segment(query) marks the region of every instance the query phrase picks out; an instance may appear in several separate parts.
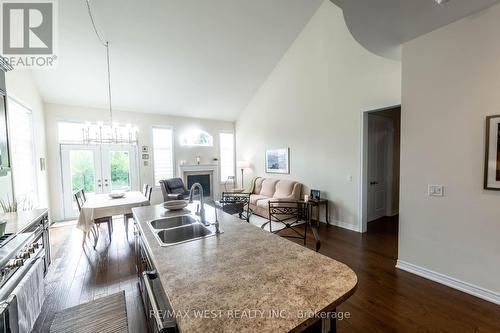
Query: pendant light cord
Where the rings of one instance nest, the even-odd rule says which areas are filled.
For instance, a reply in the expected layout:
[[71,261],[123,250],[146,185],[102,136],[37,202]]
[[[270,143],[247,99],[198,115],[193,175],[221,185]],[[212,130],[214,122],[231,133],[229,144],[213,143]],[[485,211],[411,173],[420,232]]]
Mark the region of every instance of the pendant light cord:
[[90,0],[86,0],[87,10],[88,8],[88,14],[90,18],[92,26],[97,37],[101,43],[106,49],[106,57],[107,71],[108,87],[109,109],[111,124],[113,124],[112,100],[111,87],[111,79],[110,60],[109,45],[109,41],[106,41],[99,32],[93,17],[90,2]]

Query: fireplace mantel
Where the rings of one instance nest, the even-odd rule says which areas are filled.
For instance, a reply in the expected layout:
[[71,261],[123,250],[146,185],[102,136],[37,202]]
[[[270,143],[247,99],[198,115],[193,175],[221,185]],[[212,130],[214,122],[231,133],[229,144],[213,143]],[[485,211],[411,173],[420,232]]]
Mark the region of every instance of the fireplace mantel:
[[185,164],[183,165],[179,165],[179,177],[183,179],[184,183],[187,184],[187,176],[190,175],[208,174],[211,175],[211,198],[217,201],[220,195],[219,184],[220,186],[219,171],[218,173],[219,166],[216,164]]

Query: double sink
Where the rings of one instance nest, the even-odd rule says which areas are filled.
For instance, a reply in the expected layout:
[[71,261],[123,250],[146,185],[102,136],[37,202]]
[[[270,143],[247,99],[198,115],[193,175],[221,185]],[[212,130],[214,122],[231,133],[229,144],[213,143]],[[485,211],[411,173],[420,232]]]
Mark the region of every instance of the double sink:
[[148,222],[160,246],[170,246],[186,242],[214,236],[216,234],[212,227],[201,224],[198,218],[192,215],[181,215],[177,216],[158,219]]

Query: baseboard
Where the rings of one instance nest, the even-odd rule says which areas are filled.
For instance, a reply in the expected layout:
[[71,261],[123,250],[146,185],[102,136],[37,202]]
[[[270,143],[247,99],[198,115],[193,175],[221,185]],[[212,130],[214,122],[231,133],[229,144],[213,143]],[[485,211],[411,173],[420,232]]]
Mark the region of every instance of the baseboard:
[[397,268],[422,277],[447,286],[493,303],[500,305],[500,294],[496,292],[465,282],[440,273],[432,271],[427,269],[404,261],[398,260],[395,268]]
[[399,215],[399,210],[394,210],[396,211],[393,211],[387,216],[392,217],[398,215]]
[[360,232],[359,227],[356,225],[339,221],[333,220],[333,221],[331,220],[329,224],[332,225],[345,229],[357,232]]

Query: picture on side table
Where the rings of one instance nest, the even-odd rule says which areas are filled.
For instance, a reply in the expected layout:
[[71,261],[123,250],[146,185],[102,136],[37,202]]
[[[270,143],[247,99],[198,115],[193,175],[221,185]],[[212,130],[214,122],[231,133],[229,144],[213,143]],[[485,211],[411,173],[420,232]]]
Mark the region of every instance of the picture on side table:
[[271,173],[288,174],[290,173],[289,166],[289,148],[282,148],[280,149],[266,150],[265,162],[266,164],[266,173]]
[[484,184],[484,189],[489,190],[500,190],[500,115],[486,117],[486,134],[485,161]]

